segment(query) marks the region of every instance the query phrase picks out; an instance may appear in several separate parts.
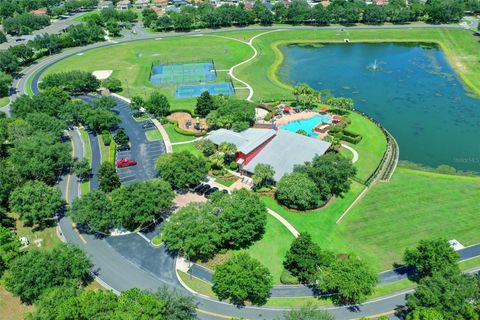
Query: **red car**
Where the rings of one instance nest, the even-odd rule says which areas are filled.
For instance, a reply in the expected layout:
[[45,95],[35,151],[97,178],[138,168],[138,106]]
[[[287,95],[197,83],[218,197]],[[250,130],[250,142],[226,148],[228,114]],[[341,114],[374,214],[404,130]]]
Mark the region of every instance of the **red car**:
[[126,167],[133,166],[137,164],[137,161],[128,159],[127,157],[126,157],[116,162],[117,167]]

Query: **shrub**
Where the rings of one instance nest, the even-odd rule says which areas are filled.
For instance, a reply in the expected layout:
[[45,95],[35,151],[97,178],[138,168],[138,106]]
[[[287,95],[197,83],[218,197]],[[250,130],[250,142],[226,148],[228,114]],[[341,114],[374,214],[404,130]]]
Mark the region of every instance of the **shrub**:
[[229,165],[230,170],[236,171],[238,168],[238,164],[236,162],[232,161]]
[[109,146],[111,143],[112,138],[110,132],[108,131],[103,131],[101,135],[105,146]]
[[112,92],[118,92],[122,90],[122,84],[120,80],[115,78],[109,78],[103,81],[102,82],[102,86],[103,86],[108,89]]

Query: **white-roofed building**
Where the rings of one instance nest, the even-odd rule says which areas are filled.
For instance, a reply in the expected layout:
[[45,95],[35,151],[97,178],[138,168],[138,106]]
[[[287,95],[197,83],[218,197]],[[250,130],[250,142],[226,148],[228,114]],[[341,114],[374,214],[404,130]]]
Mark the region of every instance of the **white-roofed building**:
[[274,180],[278,181],[286,174],[291,173],[296,165],[300,165],[312,160],[317,155],[323,155],[329,148],[331,144],[321,140],[302,135],[286,130],[281,129],[277,131],[269,129],[250,128],[244,131],[239,132],[223,129],[216,130],[209,133],[206,138],[212,141],[214,144],[219,145],[226,142],[234,144],[237,148],[236,161],[245,175],[252,175],[257,164],[270,164],[275,170]]

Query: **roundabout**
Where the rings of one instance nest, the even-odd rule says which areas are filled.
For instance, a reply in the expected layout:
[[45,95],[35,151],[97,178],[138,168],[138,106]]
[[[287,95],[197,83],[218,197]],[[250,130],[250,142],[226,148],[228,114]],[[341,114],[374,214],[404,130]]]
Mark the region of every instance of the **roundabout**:
[[[197,314],[203,319],[229,319],[233,317],[244,317],[250,319],[271,319],[281,316],[285,309],[273,307],[258,307],[248,306],[241,308],[187,291],[183,288],[175,270],[175,258],[169,255],[164,246],[153,248],[149,242],[155,234],[135,233],[124,236],[99,239],[92,235],[78,233],[67,217],[60,219],[59,225],[62,234],[67,241],[77,244],[90,255],[95,266],[94,272],[98,281],[108,289],[118,292],[134,287],[146,290],[154,290],[162,286],[174,288],[186,294],[193,294],[198,304]],[[125,101],[117,99],[117,107],[123,126],[132,140],[131,154],[143,165],[133,169],[137,171],[125,175],[125,182],[132,176],[139,180],[153,179],[156,175],[153,165],[156,158],[170,149],[168,135],[164,130],[160,130],[165,144],[158,142],[152,145],[145,137],[144,133],[132,117],[130,109]],[[404,305],[406,295],[411,289],[369,301],[354,308],[348,307],[323,307],[339,319],[359,318],[363,316],[376,317],[383,315],[394,315],[399,307]],[[26,70],[23,77],[16,83],[21,92],[29,92],[38,93],[38,84],[42,74],[59,62],[68,57],[85,57],[77,54],[97,47],[110,46],[110,44],[100,44],[85,48],[74,49],[49,58]],[[248,41],[239,41],[250,46],[254,55],[228,69],[228,75],[247,89],[248,95],[240,94],[244,99],[251,100],[255,95],[254,87],[249,84],[258,83],[251,77],[246,79],[234,73],[242,75],[248,62],[254,60],[258,53],[253,41],[258,37],[278,30],[270,30],[251,37]],[[68,204],[79,195],[80,186],[72,175],[62,176],[59,185]],[[73,157],[79,159],[85,158],[81,139],[76,131],[69,131],[73,147]],[[278,289],[282,297],[294,297],[305,296],[305,287],[283,287]],[[404,279],[404,275],[400,276],[393,270],[380,275],[382,279],[388,283]],[[92,169],[95,174],[100,164],[99,150],[92,148]],[[480,254],[480,246],[468,247],[463,260]],[[361,162],[362,154],[346,144],[345,147],[353,153],[352,162]],[[297,230],[292,226],[294,235]],[[95,188],[95,182],[90,187]]]

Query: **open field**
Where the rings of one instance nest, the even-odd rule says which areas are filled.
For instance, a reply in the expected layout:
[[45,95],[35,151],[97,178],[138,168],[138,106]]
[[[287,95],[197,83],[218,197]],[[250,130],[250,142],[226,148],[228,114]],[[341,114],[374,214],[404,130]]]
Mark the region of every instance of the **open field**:
[[149,81],[149,75],[152,64],[161,61],[161,63],[173,63],[199,61],[203,60],[209,61],[213,58],[217,72],[217,82],[224,82],[227,72],[218,70],[225,70],[252,55],[251,49],[245,44],[238,41],[234,41],[213,36],[203,37],[185,36],[177,38],[166,38],[159,40],[150,40],[130,42],[93,50],[71,57],[56,64],[45,73],[45,75],[58,72],[72,70],[83,70],[91,72],[97,70],[113,70],[112,77],[122,80],[123,90],[120,94],[129,98],[136,95],[144,96],[154,91],[159,91],[167,95],[172,105],[172,109],[187,109],[192,110],[196,99],[192,98],[184,99],[174,99],[175,85],[166,85],[154,86]]
[[194,143],[189,143],[187,144],[174,145],[172,146],[173,152],[175,152],[188,151],[194,155],[198,157],[204,157],[203,153],[198,149],[195,147]]
[[262,239],[258,241],[248,249],[249,254],[258,260],[264,265],[268,267],[274,279],[274,284],[280,284],[280,277],[283,270],[283,262],[286,254],[289,249],[291,244],[294,239],[293,235],[289,232],[287,228],[272,216],[268,214],[267,217],[267,222],[266,231]]
[[19,297],[14,297],[11,293],[7,291],[0,285],[0,319],[5,320],[20,320],[24,319],[25,315],[33,311],[33,306],[29,306],[21,303]]
[[371,262],[376,271],[389,270],[394,262],[400,262],[405,248],[415,246],[419,240],[437,237],[448,239],[456,239],[466,246],[480,242],[480,238],[476,226],[480,225],[480,217],[478,213],[478,200],[480,196],[480,178],[443,175],[406,169],[399,167],[390,182],[377,184],[349,214],[341,225],[336,225],[335,221],[343,211],[333,205],[344,201],[335,201],[332,206],[318,212],[306,213],[291,212],[278,205],[273,199],[263,198],[267,205],[284,217],[299,230],[311,233],[316,242],[324,248],[340,252],[353,252]]

